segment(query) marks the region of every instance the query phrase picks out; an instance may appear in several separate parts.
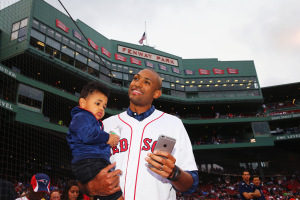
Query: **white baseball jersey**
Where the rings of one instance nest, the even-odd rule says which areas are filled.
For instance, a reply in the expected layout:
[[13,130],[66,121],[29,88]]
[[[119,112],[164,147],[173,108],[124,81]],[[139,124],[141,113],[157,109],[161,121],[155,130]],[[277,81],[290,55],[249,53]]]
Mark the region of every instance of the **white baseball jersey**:
[[177,139],[172,154],[176,160],[176,165],[184,171],[193,171],[197,169],[190,140],[181,120],[174,116],[155,110],[151,115],[142,121],[139,121],[128,115],[126,111],[117,115],[111,117],[103,121],[105,130],[110,130],[117,125],[121,127],[120,141],[117,147],[112,149],[112,159],[117,162],[116,168],[121,169],[123,173],[120,178],[120,184],[125,200],[176,200],[176,193],[169,180],[164,178],[148,169],[146,160],[147,154],[152,152],[156,144],[159,135],[164,135]]

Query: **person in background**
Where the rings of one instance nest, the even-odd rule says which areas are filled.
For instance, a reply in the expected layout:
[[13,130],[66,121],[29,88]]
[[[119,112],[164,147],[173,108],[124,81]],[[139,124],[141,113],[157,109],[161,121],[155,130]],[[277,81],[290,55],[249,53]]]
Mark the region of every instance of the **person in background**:
[[258,190],[260,194],[260,196],[256,198],[253,199],[258,200],[265,200],[265,199],[261,186],[261,182],[259,176],[255,176],[257,175],[253,176],[253,180],[252,181],[254,186],[254,190]]
[[242,179],[243,179],[239,184],[239,192],[242,200],[250,199],[254,199],[255,198],[260,197],[260,195],[259,191],[254,189],[254,187],[253,183],[250,182],[250,172],[246,170],[244,170],[242,174]]
[[22,197],[15,199],[18,200],[40,200],[43,198],[45,198],[45,195],[50,193],[50,180],[49,176],[43,173],[38,173],[34,175],[33,175],[31,179],[31,184],[26,195]]
[[74,180],[69,180],[71,181],[68,181],[67,185],[66,185],[62,195],[62,200],[82,200],[83,198],[82,194],[80,192],[78,182]]
[[57,190],[53,190],[52,192],[51,190],[50,196],[50,200],[61,200],[61,195],[59,191]]

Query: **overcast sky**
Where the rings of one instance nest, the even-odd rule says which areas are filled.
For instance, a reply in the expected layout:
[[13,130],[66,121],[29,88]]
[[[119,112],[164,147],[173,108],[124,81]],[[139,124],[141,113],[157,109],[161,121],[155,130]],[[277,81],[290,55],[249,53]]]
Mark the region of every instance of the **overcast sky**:
[[[148,45],[160,50],[185,58],[217,58],[221,61],[254,60],[260,84],[262,87],[296,82],[300,82],[300,0],[90,0],[86,1],[80,0],[61,0],[73,18],[81,20],[108,38],[136,44],[141,37],[145,29],[145,20],[148,40]],[[57,0],[45,0],[60,11],[64,11]],[[17,0],[0,0],[3,1],[12,2]]]

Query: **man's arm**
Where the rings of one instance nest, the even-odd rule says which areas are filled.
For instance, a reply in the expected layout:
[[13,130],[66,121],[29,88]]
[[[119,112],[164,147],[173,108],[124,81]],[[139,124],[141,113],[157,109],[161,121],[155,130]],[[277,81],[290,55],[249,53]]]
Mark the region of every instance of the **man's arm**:
[[176,169],[175,164],[176,160],[170,153],[161,151],[155,151],[154,154],[150,153],[147,155],[150,156],[146,158],[146,160],[149,164],[153,166],[154,167],[149,167],[150,170],[160,175],[165,178],[169,178],[173,177],[174,173],[178,173],[177,177],[175,177],[174,176],[175,180],[171,180],[172,185],[179,191],[181,192],[185,192],[191,188],[193,184],[193,179],[192,175],[178,168],[179,171],[176,172]]
[[103,169],[97,174],[95,178],[88,182],[87,184],[83,185],[79,183],[80,187],[81,190],[85,193],[93,196],[96,195],[105,196],[110,195],[122,189],[120,188],[119,183],[119,176],[122,173],[120,169],[110,172],[109,171],[109,170],[115,167],[116,163],[114,163],[109,165]]

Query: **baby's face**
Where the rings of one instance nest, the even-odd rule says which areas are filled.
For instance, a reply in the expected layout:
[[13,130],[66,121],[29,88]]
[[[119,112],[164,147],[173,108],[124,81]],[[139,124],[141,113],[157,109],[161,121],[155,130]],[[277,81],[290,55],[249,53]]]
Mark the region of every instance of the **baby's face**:
[[94,91],[94,92],[88,95],[87,98],[83,99],[84,100],[80,103],[80,107],[92,113],[97,119],[98,120],[103,118],[107,104],[108,99],[107,98],[103,93],[96,91]]

